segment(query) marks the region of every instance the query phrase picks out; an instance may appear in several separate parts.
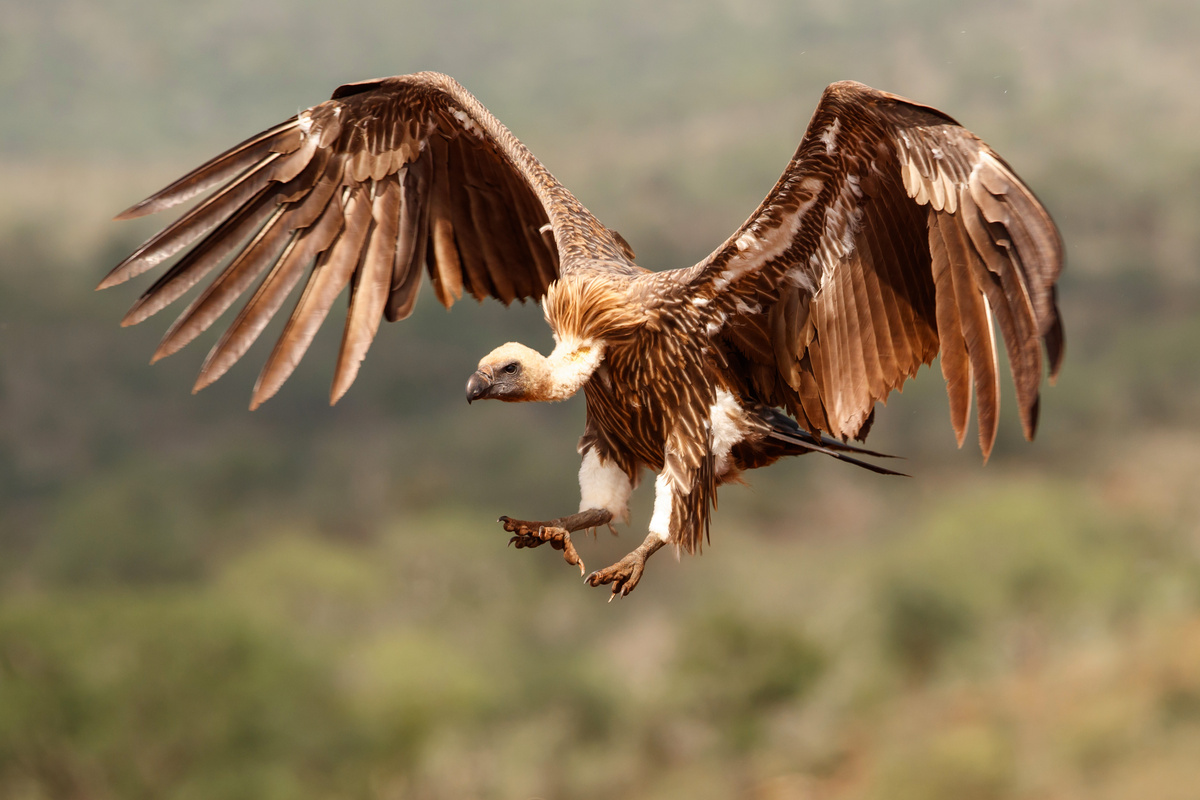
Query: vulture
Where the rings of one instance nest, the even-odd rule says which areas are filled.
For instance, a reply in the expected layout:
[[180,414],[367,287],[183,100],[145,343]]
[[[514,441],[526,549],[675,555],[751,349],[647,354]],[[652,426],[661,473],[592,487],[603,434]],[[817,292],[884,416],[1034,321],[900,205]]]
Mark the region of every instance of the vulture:
[[961,447],[975,396],[981,450],[986,460],[996,437],[1000,388],[996,329],[1004,339],[1024,435],[1035,436],[1043,371],[1053,380],[1061,365],[1064,341],[1054,289],[1063,264],[1062,240],[1048,212],[1002,157],[954,119],[931,107],[848,80],[826,88],[797,150],[775,186],[746,222],[708,256],[691,267],[658,272],[641,268],[623,237],[597,220],[520,141],[452,77],[426,72],[343,85],[330,98],[224,152],[116,217],[137,218],[203,195],[192,207],[115,267],[98,288],[116,285],[182,254],[139,296],[121,324],[139,324],[215,272],[166,332],[152,360],[172,354],[206,330],[255,283],[252,293],[203,362],[194,390],[214,382],[241,358],[302,278],[305,286],[253,389],[251,409],[272,396],[289,377],[337,298],[348,287],[348,308],[331,391],[334,403],[349,389],[382,319],[397,321],[411,314],[426,271],[437,299],[448,308],[464,295],[540,302],[556,344],[548,356],[514,342],[486,354],[466,384],[466,400],[561,401],[583,390],[587,414],[579,449],[580,511],[543,521],[499,518],[517,549],[549,544],[585,573],[570,534],[629,519],[628,500],[645,467],[658,474],[646,540],[621,560],[586,579],[623,597],[638,584],[648,558],[667,543],[694,554],[707,538],[718,486],[788,455],[818,452],[880,472],[892,472],[861,457],[881,455],[848,443],[866,437],[877,403],[939,355],[952,426]]

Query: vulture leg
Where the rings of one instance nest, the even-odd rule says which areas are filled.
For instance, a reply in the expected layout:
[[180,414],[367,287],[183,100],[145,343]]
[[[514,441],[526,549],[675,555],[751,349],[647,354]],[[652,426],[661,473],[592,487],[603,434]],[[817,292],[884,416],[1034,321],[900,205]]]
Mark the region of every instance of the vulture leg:
[[570,539],[570,533],[586,529],[592,529],[610,522],[613,516],[611,512],[605,509],[592,509],[564,517],[545,522],[517,520],[502,515],[499,520],[507,531],[514,534],[508,542],[518,549],[538,547],[549,542],[553,549],[563,551],[563,556],[567,563],[579,567],[581,576],[585,571],[585,567]]
[[628,595],[636,586],[644,570],[647,559],[665,544],[672,540],[671,527],[677,491],[668,471],[664,469],[656,478],[654,511],[649,525],[649,533],[644,542],[615,564],[591,574],[585,581],[592,586],[612,584],[612,593],[609,602],[615,597]]
[[615,564],[591,574],[587,579],[587,583],[593,587],[612,583],[611,603],[612,598],[629,594],[636,586],[643,572],[647,559],[667,542],[660,535],[652,532],[646,538],[643,543]]

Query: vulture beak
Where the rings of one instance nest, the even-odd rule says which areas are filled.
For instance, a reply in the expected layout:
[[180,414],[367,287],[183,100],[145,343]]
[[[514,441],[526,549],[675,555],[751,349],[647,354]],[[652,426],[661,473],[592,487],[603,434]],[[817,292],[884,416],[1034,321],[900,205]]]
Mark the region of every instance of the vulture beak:
[[485,396],[492,386],[492,379],[481,371],[476,371],[470,378],[466,385],[466,399],[469,404],[474,400]]

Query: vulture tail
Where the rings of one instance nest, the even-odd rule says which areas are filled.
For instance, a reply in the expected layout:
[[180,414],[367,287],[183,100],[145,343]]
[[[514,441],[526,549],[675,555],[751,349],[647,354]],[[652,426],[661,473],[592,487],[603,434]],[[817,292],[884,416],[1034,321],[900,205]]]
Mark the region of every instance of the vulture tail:
[[799,455],[809,452],[818,452],[879,474],[911,477],[906,474],[867,462],[847,454],[853,454],[878,458],[900,458],[895,456],[855,446],[827,436],[823,433],[817,436],[798,425],[793,419],[774,409],[763,407],[756,410],[760,419],[770,427],[767,438],[780,455]]

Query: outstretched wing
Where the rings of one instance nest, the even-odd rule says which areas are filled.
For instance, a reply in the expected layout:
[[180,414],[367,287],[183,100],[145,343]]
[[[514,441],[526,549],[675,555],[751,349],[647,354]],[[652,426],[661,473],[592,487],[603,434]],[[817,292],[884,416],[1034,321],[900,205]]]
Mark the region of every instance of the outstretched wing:
[[733,236],[704,261],[679,275],[712,318],[708,329],[723,340],[748,393],[769,404],[786,407],[815,434],[822,429],[843,438],[866,436],[875,404],[940,353],[954,430],[961,446],[969,419],[972,387],[977,398],[980,441],[985,459],[992,448],[998,422],[999,382],[993,321],[998,324],[1007,348],[1025,435],[1034,437],[1043,368],[1041,346],[1046,347],[1052,379],[1060,367],[1064,341],[1053,287],[1063,265],[1063,244],[1048,213],[1007,164],[980,139],[937,110],[852,82],[839,82],[827,88],[791,164],[757,211]]
[[383,317],[394,322],[411,314],[425,266],[439,301],[449,308],[466,290],[478,299],[491,295],[507,304],[516,299],[541,298],[550,283],[584,258],[626,264],[630,256],[622,240],[599,223],[500,122],[453,79],[432,72],[342,85],[330,99],[230,149],[118,216],[118,220],[154,213],[211,190],[211,194],[129,256],[98,287],[114,286],[193,246],[138,299],[121,324],[136,324],[173,302],[220,264],[224,267],[170,327],[154,355],[154,361],[177,351],[213,324],[266,270],[266,275],[204,362],[195,390],[221,377],[247,350],[301,279],[307,274],[305,288],[253,391],[252,409],[274,394],[291,374],[339,294],[350,285],[350,302],[331,394],[333,403],[349,388]]

